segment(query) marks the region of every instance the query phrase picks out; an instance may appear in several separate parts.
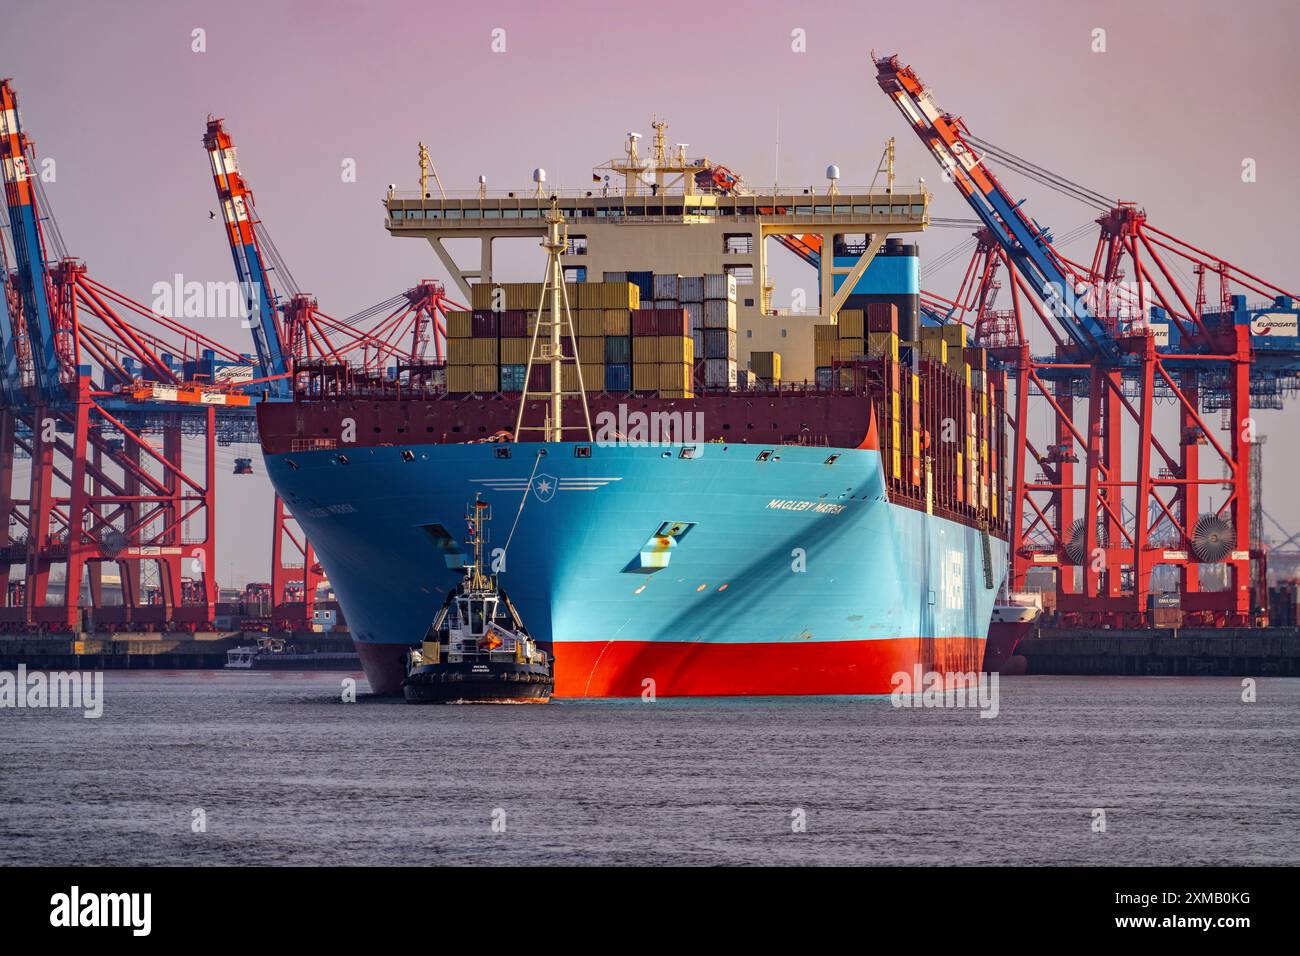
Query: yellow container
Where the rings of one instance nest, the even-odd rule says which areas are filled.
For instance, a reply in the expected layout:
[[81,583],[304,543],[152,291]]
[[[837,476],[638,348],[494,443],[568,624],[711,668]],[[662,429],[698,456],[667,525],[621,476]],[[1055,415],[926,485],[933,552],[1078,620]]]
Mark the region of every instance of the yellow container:
[[494,365],[477,365],[471,366],[473,391],[478,392],[494,392],[499,391],[500,375],[498,367]]
[[639,286],[632,283],[602,283],[603,295],[601,305],[608,309],[626,310],[637,309],[641,307]]
[[449,392],[456,393],[461,393],[473,391],[473,377],[472,366],[466,365],[450,365],[447,369],[447,387]]
[[867,354],[872,357],[879,357],[884,356],[896,362],[899,358],[899,338],[896,333],[888,332],[872,332],[867,334]]
[[446,316],[446,327],[448,339],[459,338],[470,338],[472,334],[472,313],[468,311],[447,311]]
[[[465,338],[449,338],[447,342],[447,362],[449,367],[469,366],[473,364],[473,344],[476,340]],[[449,389],[454,391],[458,389]]]
[[657,363],[634,363],[632,371],[632,385],[634,391],[652,391],[659,388],[659,367]]
[[576,315],[579,336],[587,337],[604,336],[604,313],[602,309],[582,308]]
[[750,362],[750,368],[755,376],[765,381],[780,382],[781,378],[781,356],[779,352],[771,351],[757,351],[751,353]]
[[665,390],[687,391],[693,387],[693,365],[689,362],[677,361],[660,363],[658,367],[659,371],[658,388]]
[[836,358],[842,361],[850,361],[861,357],[864,353],[864,342],[860,339],[854,339],[842,338],[836,344]]
[[[657,360],[661,363],[689,362],[693,361],[693,338],[689,336],[657,336],[658,348]],[[661,386],[665,387],[678,387],[676,386]]]
[[865,314],[863,310],[850,309],[839,312],[838,319],[839,339],[863,339],[865,332]]
[[923,335],[921,343],[921,350],[923,355],[944,364],[947,358],[947,352],[948,348],[947,343],[941,339],[933,337],[927,338]]
[[634,364],[649,364],[658,362],[659,350],[657,338],[649,336],[632,337],[632,360]]
[[498,339],[479,338],[470,340],[472,349],[473,364],[477,366],[497,366],[499,357]]
[[544,283],[516,283],[506,286],[505,308],[511,310],[526,310],[535,312],[541,297]]
[[819,339],[814,342],[815,354],[815,367],[830,367],[837,353],[838,345],[838,339]]
[[510,337],[500,339],[499,364],[504,365],[527,365],[532,339],[519,337]]
[[961,323],[955,322],[947,323],[940,327],[943,341],[951,348],[961,348],[966,345],[965,328]]
[[[585,364],[604,364],[604,337],[599,335],[589,336],[585,334],[578,339],[578,352],[579,360]],[[598,317],[601,313],[596,313]]]
[[837,325],[814,325],[814,342],[830,341],[834,341],[839,338]]
[[[583,362],[581,367],[582,375],[582,386],[586,392],[603,391],[604,387],[604,364],[591,364]],[[573,363],[566,363],[561,366],[561,378],[563,385],[563,390],[567,392],[576,392],[578,388],[578,366]]]
[[603,310],[602,330],[600,334],[607,336],[624,337],[630,335],[630,323],[631,317],[630,310],[626,309],[613,308]]
[[486,283],[475,283],[471,288],[471,307],[474,309],[491,309],[493,305],[493,290],[496,286]]

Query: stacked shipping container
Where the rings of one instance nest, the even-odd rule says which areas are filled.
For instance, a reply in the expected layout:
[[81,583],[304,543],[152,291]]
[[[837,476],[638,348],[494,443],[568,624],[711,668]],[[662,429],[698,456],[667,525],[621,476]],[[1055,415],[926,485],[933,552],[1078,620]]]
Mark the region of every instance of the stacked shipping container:
[[[705,388],[733,389],[738,383],[737,347],[736,279],[728,274],[711,274],[700,276],[631,272],[605,274],[606,283],[625,276],[641,290],[643,300],[650,299],[657,311],[681,311],[686,315],[687,332],[693,343],[693,377],[696,385]],[[642,373],[647,381],[649,372]]]
[[[687,314],[684,309],[642,309],[639,285],[625,281],[565,285],[577,341],[577,362],[562,366],[562,390],[577,391],[580,365],[583,388],[588,391],[655,391],[662,397],[692,397],[694,352]],[[542,295],[541,283],[478,285],[472,291],[472,312],[448,312],[447,388],[450,393],[493,392],[518,393],[524,390],[536,311]],[[535,363],[528,388],[541,391],[549,389],[550,368]],[[565,333],[561,341],[565,357],[573,357],[573,343]]]

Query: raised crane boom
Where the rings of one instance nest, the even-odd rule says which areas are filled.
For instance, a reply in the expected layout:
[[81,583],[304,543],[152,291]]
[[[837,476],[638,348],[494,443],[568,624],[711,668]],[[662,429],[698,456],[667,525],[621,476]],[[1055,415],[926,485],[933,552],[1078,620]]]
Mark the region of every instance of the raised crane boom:
[[[43,399],[56,402],[65,398],[52,308],[50,279],[32,183],[33,173],[30,167],[28,141],[21,127],[16,93],[9,79],[0,80],[0,158],[23,312],[32,354],[35,382]],[[6,380],[6,389],[15,383]]]
[[930,93],[910,66],[901,66],[896,55],[876,59],[877,80],[942,167],[945,176],[956,185],[986,228],[1007,252],[1012,263],[1032,287],[1040,291],[1070,340],[1083,350],[1115,361],[1123,356],[1113,336],[1076,291],[1075,282],[1061,264],[1043,231],[1023,212],[967,142],[967,130],[960,119],[941,111],[933,102]]
[[[15,320],[17,308],[11,308],[11,298],[9,264],[3,239],[0,237],[0,394],[3,398],[5,407],[11,409],[21,405],[24,397],[19,350],[19,335]],[[17,295],[13,304],[17,307]]]
[[242,288],[260,370],[259,378],[268,379],[265,384],[270,400],[287,400],[291,394],[290,370],[285,350],[273,293],[269,284],[268,271],[256,235],[256,221],[251,192],[240,174],[235,148],[220,119],[209,119],[203,144],[208,153],[237,276]]

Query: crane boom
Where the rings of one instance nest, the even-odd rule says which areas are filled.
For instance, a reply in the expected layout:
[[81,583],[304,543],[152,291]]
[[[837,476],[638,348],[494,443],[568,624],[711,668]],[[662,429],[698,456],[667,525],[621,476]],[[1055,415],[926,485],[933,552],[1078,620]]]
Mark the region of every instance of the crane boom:
[[13,314],[10,307],[9,266],[2,237],[0,239],[0,393],[7,408],[19,407],[23,402],[23,387],[18,349],[18,337]]
[[33,361],[34,379],[43,399],[57,401],[65,398],[51,302],[51,286],[30,168],[28,141],[21,127],[16,93],[10,79],[0,80],[0,158],[13,247],[17,266],[18,283]]
[[1059,323],[1074,344],[1087,352],[1116,360],[1123,355],[1111,332],[1094,314],[1076,290],[1074,279],[1066,273],[1042,229],[1027,217],[967,142],[963,121],[938,109],[930,93],[910,66],[901,66],[896,55],[875,59],[878,84],[892,100],[954,184],[1027,282],[1042,294]]
[[209,119],[203,144],[208,154],[237,277],[241,285],[260,369],[259,378],[270,379],[265,384],[270,399],[287,400],[291,394],[291,383],[286,376],[290,371],[285,352],[274,296],[269,283],[268,272],[256,235],[256,222],[251,192],[240,173],[234,145],[221,119]]

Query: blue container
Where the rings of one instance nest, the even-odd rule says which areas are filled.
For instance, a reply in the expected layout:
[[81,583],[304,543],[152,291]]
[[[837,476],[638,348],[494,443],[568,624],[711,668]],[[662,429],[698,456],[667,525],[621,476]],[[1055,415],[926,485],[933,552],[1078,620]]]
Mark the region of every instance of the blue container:
[[644,272],[627,272],[627,281],[638,286],[643,307],[653,299],[653,272],[646,271]]
[[501,365],[500,370],[500,391],[505,392],[523,392],[526,376],[526,365]]
[[609,365],[628,365],[631,360],[630,338],[622,336],[606,336],[605,340],[604,353],[604,364]]
[[631,366],[627,364],[606,364],[605,369],[605,392],[625,392],[630,390],[631,380]]

